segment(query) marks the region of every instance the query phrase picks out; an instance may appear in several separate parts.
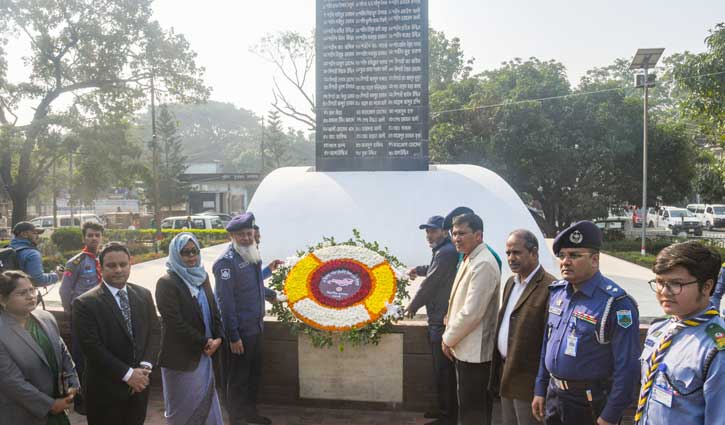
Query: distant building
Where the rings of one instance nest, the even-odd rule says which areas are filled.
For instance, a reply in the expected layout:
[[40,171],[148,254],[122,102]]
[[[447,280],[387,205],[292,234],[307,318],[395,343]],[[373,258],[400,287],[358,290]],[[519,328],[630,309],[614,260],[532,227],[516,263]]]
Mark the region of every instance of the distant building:
[[191,185],[188,203],[189,213],[194,214],[209,211],[224,213],[232,213],[245,211],[253,193],[261,178],[261,173],[224,173],[221,162],[189,163],[187,170],[181,177]]

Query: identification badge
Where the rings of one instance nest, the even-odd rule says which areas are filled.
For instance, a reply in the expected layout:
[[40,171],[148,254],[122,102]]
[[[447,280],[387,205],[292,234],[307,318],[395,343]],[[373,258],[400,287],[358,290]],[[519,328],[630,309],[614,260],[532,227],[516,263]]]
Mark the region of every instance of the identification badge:
[[577,350],[578,338],[571,334],[567,336],[565,354],[572,357],[576,357]]
[[562,309],[557,307],[551,306],[550,305],[549,312],[556,315],[561,315],[562,313]]
[[658,385],[653,385],[652,390],[652,399],[659,403],[668,407],[672,407],[673,394],[672,390],[668,389],[669,388],[664,388]]

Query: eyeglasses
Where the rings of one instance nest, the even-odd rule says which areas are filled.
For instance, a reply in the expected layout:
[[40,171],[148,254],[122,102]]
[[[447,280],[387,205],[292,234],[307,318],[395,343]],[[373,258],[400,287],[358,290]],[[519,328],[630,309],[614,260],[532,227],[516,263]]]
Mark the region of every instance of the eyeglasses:
[[195,256],[199,254],[199,250],[196,248],[193,248],[189,249],[183,249],[180,251],[180,255],[189,257],[191,256]]
[[13,294],[19,297],[26,297],[29,295],[32,297],[36,297],[39,290],[35,287],[31,287],[23,290],[15,291]]
[[659,282],[655,279],[653,279],[648,282],[651,289],[656,293],[663,292],[665,288],[673,295],[677,295],[681,293],[683,287],[689,285],[693,284],[698,283],[698,280],[694,280],[689,282],[675,282],[669,281]]
[[565,261],[568,258],[574,261],[587,255],[592,256],[590,255],[594,255],[594,253],[578,253],[574,252],[576,253],[568,253],[570,254],[560,253],[555,256],[561,261]]

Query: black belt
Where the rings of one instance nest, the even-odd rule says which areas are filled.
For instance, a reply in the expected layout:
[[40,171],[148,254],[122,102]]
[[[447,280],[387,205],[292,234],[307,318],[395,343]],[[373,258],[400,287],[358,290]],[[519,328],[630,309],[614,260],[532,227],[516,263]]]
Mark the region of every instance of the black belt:
[[565,391],[576,391],[576,392],[599,389],[606,389],[611,385],[611,381],[607,379],[591,381],[585,381],[581,380],[577,381],[565,380],[558,378],[551,374],[550,375],[551,383],[560,390]]

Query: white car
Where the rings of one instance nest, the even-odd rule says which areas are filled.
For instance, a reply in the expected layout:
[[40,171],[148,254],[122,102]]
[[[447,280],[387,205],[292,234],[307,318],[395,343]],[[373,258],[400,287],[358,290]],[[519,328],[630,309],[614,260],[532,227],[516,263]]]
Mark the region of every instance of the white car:
[[50,229],[58,227],[81,227],[82,223],[88,222],[92,222],[100,224],[104,224],[96,214],[74,214],[73,218],[73,222],[71,222],[71,215],[56,215],[57,220],[54,226],[53,216],[43,216],[32,219],[30,221],[36,228]]
[[225,229],[224,225],[221,219],[217,216],[205,215],[195,215],[191,216],[176,216],[163,219],[161,223],[161,229]]
[[685,208],[694,214],[695,214],[700,221],[703,226],[706,226],[707,224],[705,217],[705,211],[706,205],[704,204],[688,204]]

